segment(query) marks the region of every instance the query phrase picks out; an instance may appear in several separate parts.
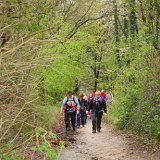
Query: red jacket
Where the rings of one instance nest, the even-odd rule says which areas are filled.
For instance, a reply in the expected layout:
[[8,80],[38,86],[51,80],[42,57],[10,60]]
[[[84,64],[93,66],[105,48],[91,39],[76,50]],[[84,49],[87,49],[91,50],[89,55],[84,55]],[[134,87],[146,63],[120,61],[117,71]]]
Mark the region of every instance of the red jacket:
[[105,99],[106,99],[106,93],[104,92],[100,94],[102,95],[101,96]]

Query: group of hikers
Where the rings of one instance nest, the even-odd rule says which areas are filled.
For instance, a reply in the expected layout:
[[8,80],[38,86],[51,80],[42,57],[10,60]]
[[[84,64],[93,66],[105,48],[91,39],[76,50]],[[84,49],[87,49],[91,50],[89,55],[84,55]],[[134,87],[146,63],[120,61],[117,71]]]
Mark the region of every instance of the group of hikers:
[[71,128],[71,124],[74,131],[82,125],[82,127],[84,127],[87,121],[87,114],[89,118],[92,119],[92,133],[100,132],[101,128],[101,121],[103,113],[107,114],[107,107],[111,107],[110,106],[113,100],[113,95],[111,89],[108,95],[104,90],[101,91],[95,91],[93,92],[88,96],[83,95],[83,93],[80,93],[77,100],[77,97],[73,95],[72,91],[68,91],[67,95],[66,96],[63,101],[61,108],[61,113],[64,113],[64,116],[66,131],[69,131]]

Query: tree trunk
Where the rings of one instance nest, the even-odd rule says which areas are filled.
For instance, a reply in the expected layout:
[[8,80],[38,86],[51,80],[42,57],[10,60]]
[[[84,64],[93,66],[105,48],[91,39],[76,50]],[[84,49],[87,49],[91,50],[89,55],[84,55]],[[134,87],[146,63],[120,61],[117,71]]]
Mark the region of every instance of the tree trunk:
[[158,50],[159,50],[159,40],[160,26],[160,6],[157,1],[158,0],[153,1],[155,2],[154,5],[155,3],[156,12],[157,16],[156,14],[156,20],[155,25],[156,23],[155,28],[155,35],[154,48]]
[[116,42],[119,42],[120,38],[119,32],[118,19],[118,11],[116,3],[116,1],[114,1],[114,23],[115,33],[114,31],[115,35],[115,38]]
[[130,13],[129,17],[130,25],[130,32],[131,36],[136,36],[134,35],[138,34],[138,27],[137,22],[136,11],[135,7],[136,9],[136,5],[135,0],[129,0]]
[[75,81],[74,94],[77,94],[79,90],[79,82],[77,78]]

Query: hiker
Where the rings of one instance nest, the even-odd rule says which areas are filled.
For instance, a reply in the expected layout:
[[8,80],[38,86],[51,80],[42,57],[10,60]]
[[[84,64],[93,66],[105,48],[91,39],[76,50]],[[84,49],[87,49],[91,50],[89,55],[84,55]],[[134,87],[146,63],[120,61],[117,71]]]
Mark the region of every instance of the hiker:
[[96,129],[99,133],[101,129],[101,121],[103,113],[104,111],[104,113],[108,112],[106,110],[106,104],[105,100],[101,97],[101,93],[102,92],[98,91],[95,93],[95,97],[93,98],[91,108],[90,108],[92,112],[92,133],[96,133]]
[[85,121],[85,125],[87,122],[87,118],[89,107],[88,97],[86,96],[84,96],[84,98],[86,102],[86,108]]
[[61,107],[61,112],[62,114],[64,109],[64,118],[66,127],[66,131],[69,131],[70,129],[70,120],[71,118],[71,122],[72,126],[74,132],[75,131],[76,119],[76,114],[80,113],[79,112],[79,103],[76,97],[76,96],[73,95],[72,91],[68,91],[67,95],[64,99]]
[[94,97],[92,93],[88,96],[89,110],[88,111],[89,119],[91,119],[91,115],[92,105],[93,99]]
[[107,98],[108,106],[110,107],[113,100],[113,96],[112,91],[111,89],[109,92],[109,94],[107,94]]
[[86,116],[86,112],[88,108],[88,105],[86,100],[85,100],[83,96],[85,96],[83,94],[79,94],[79,96],[78,101],[80,106],[79,113],[77,115],[77,128],[80,128],[81,123],[84,128]]

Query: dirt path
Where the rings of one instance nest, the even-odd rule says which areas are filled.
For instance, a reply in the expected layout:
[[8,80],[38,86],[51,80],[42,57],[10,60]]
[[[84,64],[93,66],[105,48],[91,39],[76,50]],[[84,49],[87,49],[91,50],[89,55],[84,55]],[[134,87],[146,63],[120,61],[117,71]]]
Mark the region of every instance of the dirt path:
[[102,126],[102,130],[100,133],[96,133],[96,134],[91,133],[91,120],[88,120],[87,125],[83,128],[78,129],[79,134],[77,136],[77,143],[76,143],[69,147],[64,150],[61,155],[60,160],[160,160],[160,155],[155,156],[155,155],[148,154],[148,152],[143,150],[139,150],[131,147],[132,143],[128,141],[128,139],[121,135],[116,134],[111,126],[103,124]]

